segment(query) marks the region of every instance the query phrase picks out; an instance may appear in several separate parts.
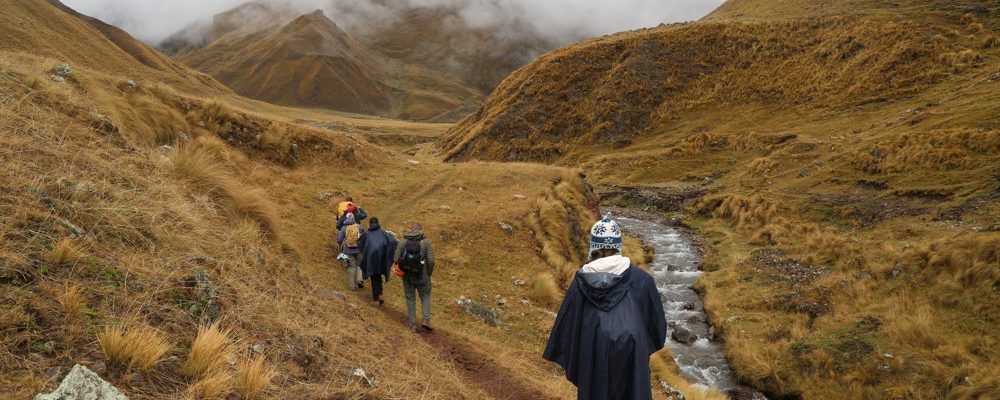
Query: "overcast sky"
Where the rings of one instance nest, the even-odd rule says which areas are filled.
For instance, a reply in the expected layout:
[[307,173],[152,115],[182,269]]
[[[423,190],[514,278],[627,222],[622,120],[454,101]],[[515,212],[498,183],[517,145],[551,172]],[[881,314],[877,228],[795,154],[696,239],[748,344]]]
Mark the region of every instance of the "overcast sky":
[[[725,0],[396,0],[411,5],[461,5],[463,18],[474,24],[484,24],[514,18],[528,20],[541,32],[559,40],[566,40],[655,26],[662,22],[677,22],[699,19],[714,9]],[[210,20],[211,16],[247,2],[242,0],[61,0],[67,5],[82,13],[121,27],[143,41],[154,44],[194,22]],[[274,2],[291,3],[305,12],[320,8],[326,9],[331,18],[341,24],[331,4],[338,3],[337,7],[342,10],[354,7],[372,9],[367,0],[266,0]]]

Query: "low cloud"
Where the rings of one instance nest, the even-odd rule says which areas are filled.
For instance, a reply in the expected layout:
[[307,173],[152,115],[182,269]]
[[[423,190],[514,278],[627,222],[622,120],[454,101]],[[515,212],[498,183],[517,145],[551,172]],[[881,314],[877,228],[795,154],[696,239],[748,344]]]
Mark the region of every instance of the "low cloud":
[[[270,3],[289,6],[303,12],[319,9],[328,10],[328,15],[348,30],[365,28],[374,20],[390,20],[398,16],[402,11],[412,7],[452,7],[460,10],[461,17],[471,26],[522,26],[528,24],[548,39],[561,43],[622,31],[655,26],[661,23],[687,21],[700,18],[719,6],[725,0],[458,0],[263,0]],[[80,12],[120,27],[147,43],[156,44],[168,36],[194,24],[210,22],[213,15],[226,11],[246,2],[245,0],[62,0],[65,4]]]

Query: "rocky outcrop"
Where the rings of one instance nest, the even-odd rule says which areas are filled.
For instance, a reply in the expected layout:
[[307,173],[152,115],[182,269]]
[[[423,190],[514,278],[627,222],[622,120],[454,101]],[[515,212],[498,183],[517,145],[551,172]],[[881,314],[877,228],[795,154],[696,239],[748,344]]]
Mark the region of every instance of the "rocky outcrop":
[[128,400],[128,397],[111,384],[101,378],[95,373],[86,367],[76,364],[73,368],[66,376],[58,388],[53,392],[46,394],[40,394],[34,397],[34,400]]

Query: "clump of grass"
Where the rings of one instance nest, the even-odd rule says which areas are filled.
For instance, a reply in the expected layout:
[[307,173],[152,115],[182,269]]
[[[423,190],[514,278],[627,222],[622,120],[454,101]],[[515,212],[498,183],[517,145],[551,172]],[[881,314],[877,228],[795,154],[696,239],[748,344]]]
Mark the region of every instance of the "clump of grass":
[[984,40],[981,47],[985,49],[990,49],[1000,47],[1000,40],[994,35],[989,35]]
[[730,219],[735,221],[738,227],[745,228],[752,228],[761,227],[770,222],[781,210],[780,204],[766,199],[758,195],[747,197],[740,195],[730,195],[726,196],[714,196],[703,199],[696,205],[696,209],[703,215],[718,218]]
[[585,183],[578,177],[567,171],[550,191],[536,201],[536,211],[527,217],[526,222],[535,234],[535,238],[541,248],[541,256],[555,271],[560,277],[563,283],[568,284],[583,261],[586,250],[584,240],[586,236],[585,227],[589,227],[591,220],[586,204]]
[[205,377],[218,371],[225,361],[225,356],[229,350],[229,337],[230,331],[220,329],[218,322],[208,326],[199,326],[197,335],[192,345],[186,361],[179,370],[182,375],[190,377]]
[[548,272],[543,272],[535,276],[532,280],[530,290],[528,294],[529,299],[538,304],[545,306],[554,306],[560,301],[561,295],[558,285],[554,276]]
[[223,124],[232,120],[233,118],[233,114],[231,110],[218,101],[210,101],[203,106],[202,115],[206,122],[214,124]]
[[170,343],[162,333],[146,325],[134,325],[130,326],[118,325],[108,326],[103,332],[98,334],[98,341],[106,357],[110,363],[146,371],[150,369],[161,360],[171,347]]
[[243,184],[226,171],[215,153],[211,150],[196,144],[180,147],[175,150],[172,158],[174,173],[179,176],[188,179],[214,196],[226,200],[236,214],[248,217],[260,223],[261,227],[267,230],[271,235],[273,239],[280,241],[281,229],[281,221],[278,209],[263,190]]
[[86,306],[86,302],[79,285],[70,285],[57,294],[57,300],[61,307],[63,314],[68,321],[79,321],[82,317]]
[[188,396],[194,399],[201,400],[222,400],[226,398],[232,390],[233,377],[231,373],[223,371],[218,371],[201,379],[189,386],[186,391]]
[[931,275],[949,274],[965,287],[969,288],[981,285],[988,287],[1000,284],[1000,234],[990,233],[989,234],[969,235],[961,237],[936,241],[913,253],[909,257],[911,261],[925,268]]
[[85,254],[80,245],[72,239],[68,238],[64,238],[55,244],[53,248],[47,256],[47,261],[56,266],[72,265],[85,259]]
[[243,399],[253,399],[260,398],[268,388],[277,371],[271,367],[265,365],[266,360],[264,356],[259,356],[253,359],[247,358],[242,359],[237,366],[234,384],[235,392],[239,394]]

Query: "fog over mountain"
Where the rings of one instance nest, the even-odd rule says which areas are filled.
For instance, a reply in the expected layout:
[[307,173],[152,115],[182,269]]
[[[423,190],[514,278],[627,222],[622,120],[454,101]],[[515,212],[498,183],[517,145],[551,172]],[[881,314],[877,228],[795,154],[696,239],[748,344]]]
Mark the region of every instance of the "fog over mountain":
[[[263,0],[267,2],[290,6],[303,12],[322,8],[339,24],[349,30],[362,29],[374,19],[393,19],[402,11],[414,7],[453,7],[461,10],[460,15],[472,26],[495,25],[514,25],[511,21],[526,21],[539,32],[558,42],[566,43],[588,37],[658,25],[659,23],[686,21],[700,18],[719,6],[725,0],[617,0],[420,0]],[[188,26],[211,20],[212,16],[247,2],[246,0],[175,0],[167,2],[155,0],[62,0],[65,4],[83,13],[120,27],[147,43],[156,44],[168,36]]]

